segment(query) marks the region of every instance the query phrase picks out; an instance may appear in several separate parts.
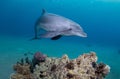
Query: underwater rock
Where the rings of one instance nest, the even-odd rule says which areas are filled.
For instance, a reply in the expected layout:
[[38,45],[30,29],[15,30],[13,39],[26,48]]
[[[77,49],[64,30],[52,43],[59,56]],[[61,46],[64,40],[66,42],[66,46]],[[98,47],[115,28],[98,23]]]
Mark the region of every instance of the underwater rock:
[[[34,55],[34,58],[37,58],[36,55],[39,56],[43,56],[43,59],[45,58],[45,61],[44,62],[40,62],[34,66],[33,72],[30,72],[30,68],[29,70],[30,64],[25,65],[25,62],[23,65],[19,64],[19,63],[14,66],[14,70],[17,72],[11,75],[11,79],[29,79],[27,77],[25,76],[29,74],[29,78],[30,79],[104,79],[106,75],[110,72],[110,67],[107,65],[103,63],[97,63],[97,57],[95,53],[96,52],[89,52],[91,53],[81,55],[77,58],[73,59],[68,59],[70,58],[66,55],[65,55],[60,58],[48,57],[44,58],[43,54],[38,53]],[[41,61],[41,58],[40,59]],[[25,70],[22,70],[23,69]],[[22,78],[19,78],[20,77]]]

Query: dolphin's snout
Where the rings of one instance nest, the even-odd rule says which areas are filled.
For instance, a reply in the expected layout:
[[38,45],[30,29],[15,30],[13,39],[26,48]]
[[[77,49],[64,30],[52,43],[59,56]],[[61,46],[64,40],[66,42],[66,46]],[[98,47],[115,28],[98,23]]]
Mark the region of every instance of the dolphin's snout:
[[85,33],[84,32],[82,36],[84,37],[87,37],[87,34]]
[[76,35],[82,37],[87,37],[87,34],[84,32],[80,32]]

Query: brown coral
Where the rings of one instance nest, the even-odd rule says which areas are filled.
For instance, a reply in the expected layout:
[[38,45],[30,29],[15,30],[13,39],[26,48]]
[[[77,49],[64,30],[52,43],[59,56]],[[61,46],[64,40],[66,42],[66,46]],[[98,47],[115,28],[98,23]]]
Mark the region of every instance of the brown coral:
[[[102,66],[104,65],[98,64],[96,63],[97,59],[97,57],[95,53],[93,52],[89,54],[84,54],[75,59],[71,60],[67,58],[69,57],[66,55],[61,58],[48,58],[47,57],[46,62],[43,63],[39,66],[36,67],[38,68],[36,68],[34,73],[37,74],[41,69],[42,71],[44,66],[45,67],[45,71],[47,75],[43,78],[42,76],[42,79],[50,79],[48,78],[53,79],[98,79],[96,78],[100,79],[103,79],[106,74],[103,75],[103,73],[109,73],[109,69],[105,64],[103,68]],[[36,78],[41,79],[40,75],[39,77]],[[47,62],[49,60],[48,59],[52,61]],[[54,63],[58,62],[57,63],[57,64]],[[48,64],[49,63],[51,64]]]
[[[65,55],[61,58],[52,58],[48,57],[45,59],[47,60],[41,63],[40,61],[39,65],[35,65],[35,69],[34,69],[32,74],[30,71],[30,65],[28,64],[18,64],[14,65],[14,69],[16,72],[16,74],[13,74],[11,77],[11,79],[22,79],[20,78],[25,79],[102,79],[110,72],[110,68],[109,66],[102,63],[98,64],[97,61],[97,57],[95,53],[93,52],[92,52],[88,54],[84,54],[75,59],[70,60],[67,55]],[[35,76],[36,78],[33,77]]]
[[28,74],[32,73],[30,71],[30,65],[28,64],[23,65],[19,64],[17,64],[13,66],[13,68],[17,73],[25,75]]
[[33,76],[30,71],[30,65],[29,64],[25,64],[21,65],[22,64],[17,64],[13,66],[13,68],[16,72],[16,74],[13,74],[11,77],[11,79],[22,79],[20,78],[25,79],[34,79]]
[[68,63],[67,63],[65,67],[68,69],[69,69],[73,70],[74,68],[74,63],[70,62]]
[[30,64],[26,63],[21,63],[23,64],[19,63],[16,63],[13,67],[14,71],[15,71],[17,72],[11,75],[11,79],[35,79],[33,75],[30,70]]
[[96,76],[97,74],[98,79],[102,79],[101,78],[106,76],[108,74],[109,70],[105,64],[103,63],[99,63],[95,71]]
[[51,71],[55,71],[57,67],[55,64],[51,67]]

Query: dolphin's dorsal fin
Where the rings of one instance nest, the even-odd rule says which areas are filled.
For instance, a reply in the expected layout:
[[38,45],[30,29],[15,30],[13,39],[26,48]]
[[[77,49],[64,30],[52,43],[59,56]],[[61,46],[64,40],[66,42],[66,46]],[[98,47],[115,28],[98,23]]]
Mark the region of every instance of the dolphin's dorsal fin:
[[42,15],[46,13],[46,10],[44,9],[42,9]]

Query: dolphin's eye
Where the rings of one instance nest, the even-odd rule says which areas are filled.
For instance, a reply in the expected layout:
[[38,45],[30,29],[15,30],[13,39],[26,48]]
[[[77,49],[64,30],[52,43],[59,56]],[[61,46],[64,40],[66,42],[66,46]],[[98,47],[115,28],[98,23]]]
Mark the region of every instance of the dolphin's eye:
[[72,30],[72,28],[68,29],[71,30]]

